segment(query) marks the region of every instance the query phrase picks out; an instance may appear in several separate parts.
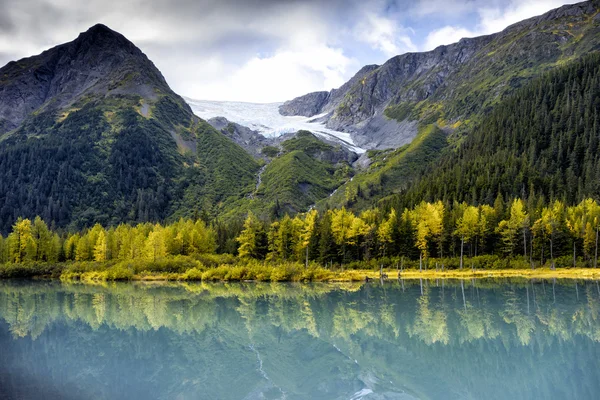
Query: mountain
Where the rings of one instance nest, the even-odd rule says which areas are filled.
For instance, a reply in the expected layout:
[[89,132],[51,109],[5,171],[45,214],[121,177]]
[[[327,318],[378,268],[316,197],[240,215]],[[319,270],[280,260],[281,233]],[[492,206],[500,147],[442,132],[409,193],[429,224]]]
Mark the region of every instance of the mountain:
[[600,48],[600,2],[596,0],[572,5],[568,5],[513,25],[499,33],[475,38],[461,39],[458,43],[439,47],[429,52],[404,54],[392,58],[382,65],[364,67],[348,82],[340,88],[327,92],[312,93],[284,103],[280,108],[281,114],[311,116],[327,113],[322,119],[328,128],[351,133],[357,146],[373,149],[396,148],[408,143],[417,135],[419,124],[435,123],[449,132],[465,132],[474,121],[487,113],[504,97],[546,71]]
[[506,200],[516,197],[527,199],[532,209],[541,204],[558,199],[568,204],[577,204],[585,198],[600,198],[600,53],[596,52],[547,73],[529,83],[501,102],[478,125],[455,151],[445,153],[439,160],[431,165],[422,177],[406,187],[402,193],[388,200],[399,206],[429,199],[443,200],[448,203],[466,201],[472,204],[492,204],[499,195]]
[[184,100],[170,89],[163,76],[149,59],[126,38],[102,25],[96,25],[73,41],[50,49],[39,55],[10,63],[0,69],[0,224],[0,231],[6,231],[17,217],[41,216],[55,226],[82,227],[95,223],[114,224],[124,221],[156,221],[172,216],[184,216],[202,213],[216,215],[236,198],[242,198],[252,191],[259,165],[247,152],[194,114]]

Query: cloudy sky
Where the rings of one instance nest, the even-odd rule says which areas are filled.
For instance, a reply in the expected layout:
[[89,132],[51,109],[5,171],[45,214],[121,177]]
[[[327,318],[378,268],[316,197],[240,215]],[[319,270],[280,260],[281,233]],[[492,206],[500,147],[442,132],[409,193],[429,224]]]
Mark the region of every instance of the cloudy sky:
[[496,32],[515,22],[576,1],[552,0],[263,0],[0,0],[0,64],[38,53],[57,44],[73,40],[79,33],[100,22],[123,34],[141,48],[160,69],[173,89],[182,95],[197,99],[260,102],[283,101],[308,92],[339,87],[365,64],[380,64],[392,56],[406,52],[423,51],[467,37]]

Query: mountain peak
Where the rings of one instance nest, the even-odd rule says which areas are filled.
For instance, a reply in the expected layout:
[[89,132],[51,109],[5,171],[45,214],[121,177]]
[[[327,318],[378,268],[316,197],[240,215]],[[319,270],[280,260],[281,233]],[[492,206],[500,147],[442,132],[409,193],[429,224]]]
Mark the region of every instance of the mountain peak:
[[86,33],[95,34],[100,33],[111,34],[115,34],[116,32],[111,29],[107,26],[101,23],[98,23],[89,28],[86,32]]
[[[102,24],[96,24],[78,36],[74,41],[60,45],[45,51],[41,54],[11,63],[0,69],[0,76],[5,77],[0,83],[0,135],[19,126],[33,111],[47,110],[51,109],[58,110],[71,105],[84,98],[129,95],[138,96],[151,102],[157,99],[157,93],[172,93],[163,76],[145,54],[123,35]],[[177,101],[185,105],[182,99]]]
[[75,41],[75,43],[85,44],[85,47],[92,47],[105,48],[113,52],[125,49],[130,53],[142,53],[131,41],[129,41],[126,37],[103,24],[99,23],[91,27],[86,31],[81,33]]

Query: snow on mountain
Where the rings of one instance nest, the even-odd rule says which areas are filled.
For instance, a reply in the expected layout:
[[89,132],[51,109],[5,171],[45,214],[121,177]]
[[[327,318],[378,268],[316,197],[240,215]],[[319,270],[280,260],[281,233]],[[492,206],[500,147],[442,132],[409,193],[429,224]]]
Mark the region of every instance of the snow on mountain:
[[321,116],[314,116],[309,118],[300,116],[282,116],[277,109],[282,103],[271,103],[265,104],[238,102],[198,100],[186,98],[186,100],[196,115],[204,119],[208,119],[219,116],[254,130],[267,137],[277,137],[286,133],[295,132],[299,130],[307,130],[326,139],[339,142],[357,153],[364,153],[365,149],[356,147],[349,133],[336,131],[326,128],[323,123],[313,122]]

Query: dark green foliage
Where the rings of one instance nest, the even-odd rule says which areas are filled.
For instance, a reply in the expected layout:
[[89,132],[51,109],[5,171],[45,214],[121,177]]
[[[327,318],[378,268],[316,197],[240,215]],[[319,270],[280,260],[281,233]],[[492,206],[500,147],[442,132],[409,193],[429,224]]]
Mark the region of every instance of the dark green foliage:
[[268,157],[272,158],[276,157],[279,153],[279,149],[277,147],[271,146],[265,146],[261,151],[262,153]]
[[443,148],[447,145],[446,134],[434,125],[430,125],[421,128],[418,135],[411,144],[394,150],[378,151],[370,152],[371,164],[368,169],[360,172],[350,181],[343,185],[338,190],[330,199],[326,199],[325,204],[332,206],[344,205],[356,209],[365,209],[370,207],[380,199],[393,193],[400,191],[408,186],[411,181],[419,176],[429,164],[438,158]]
[[27,279],[36,277],[59,278],[62,272],[65,268],[65,264],[41,263],[29,263],[25,264],[0,264],[0,279]]
[[335,168],[330,164],[316,160],[304,152],[298,150],[294,150],[273,161],[267,168],[263,174],[263,182],[257,194],[267,201],[277,199],[287,212],[295,212],[305,209],[311,204],[331,193],[340,182],[334,178]]
[[112,224],[124,221],[139,221],[160,220],[166,217],[172,192],[171,180],[178,172],[178,154],[170,136],[154,121],[143,118],[132,109],[125,106],[117,112],[112,125],[105,118],[102,107],[90,103],[78,111],[72,112],[64,121],[54,123],[53,119],[45,118],[46,125],[39,125],[35,132],[28,131],[28,123],[4,142],[0,154],[0,198],[3,202],[0,207],[1,231],[6,232],[17,216],[31,217],[39,215],[54,226],[70,226],[77,229],[97,223]]
[[397,104],[390,106],[385,109],[384,113],[386,117],[400,121],[406,120],[407,118],[412,119],[416,119],[419,117],[411,114],[414,112],[415,105],[411,103],[407,102],[402,102]]
[[341,170],[350,166],[345,162],[334,164],[336,149],[320,140],[311,133],[306,131],[299,131],[295,137],[282,143],[283,153],[268,165],[262,175],[262,183],[259,187],[256,195],[259,200],[265,204],[271,204],[275,207],[273,211],[280,217],[285,213],[294,213],[305,210],[317,201],[326,197],[336,189],[342,182]]
[[327,144],[320,140],[310,132],[306,131],[298,131],[295,137],[286,141],[282,143],[282,146],[286,152],[291,152],[297,150],[302,151],[311,156],[316,156],[319,152],[330,151],[334,148],[332,146]]
[[[18,216],[32,217],[39,215],[53,226],[78,229],[98,223],[105,225],[115,225],[121,222],[161,221],[173,214],[197,218],[203,215],[210,219],[224,208],[223,202],[231,201],[252,190],[258,165],[245,151],[204,122],[196,119],[195,125],[189,125],[194,117],[173,100],[164,98],[159,101],[151,118],[145,118],[136,111],[137,101],[132,103],[130,99],[109,99],[105,101],[90,101],[79,110],[73,111],[62,121],[46,113],[38,115],[4,140],[0,153],[0,232],[6,232]],[[197,153],[181,156],[178,150],[175,129],[189,139],[185,143]]]
[[456,151],[447,153],[429,172],[398,199],[403,204],[410,204],[423,200],[465,201],[475,204],[487,203],[492,204],[499,193],[505,198],[516,197],[526,198],[535,203],[535,198],[558,199],[573,204],[589,196],[596,198],[600,196],[600,55],[595,53],[581,60],[547,74],[529,84],[495,107],[494,111],[479,124]]
[[235,143],[217,131],[204,121],[200,121],[196,128],[196,153],[192,161],[194,165],[187,168],[180,182],[179,196],[175,204],[175,217],[191,217],[202,211],[206,212],[212,218],[225,211],[233,209],[236,200],[242,199],[253,190],[255,181],[259,166],[256,160]]
[[162,122],[172,126],[176,126],[183,123],[187,126],[192,123],[192,118],[188,109],[184,109],[182,105],[178,103],[168,96],[164,96],[155,104],[154,113],[156,118]]

